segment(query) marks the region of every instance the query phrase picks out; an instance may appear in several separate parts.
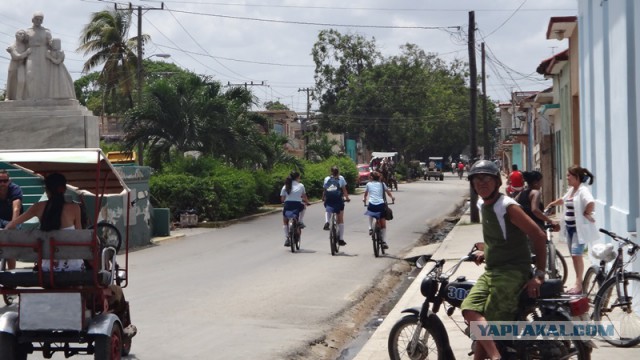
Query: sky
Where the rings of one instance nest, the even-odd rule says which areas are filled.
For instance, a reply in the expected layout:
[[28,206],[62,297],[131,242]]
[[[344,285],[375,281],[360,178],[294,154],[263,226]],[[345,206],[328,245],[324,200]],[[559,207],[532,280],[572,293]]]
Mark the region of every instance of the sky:
[[[254,84],[251,88],[259,103],[253,110],[261,109],[266,101],[279,101],[295,111],[306,112],[307,96],[305,89],[314,87],[314,66],[311,51],[320,30],[333,28],[344,34],[358,34],[375,41],[378,50],[386,57],[399,54],[401,45],[411,43],[448,61],[459,59],[468,62],[467,38],[470,10],[475,12],[477,50],[476,61],[479,74],[481,69],[480,43],[484,41],[486,49],[487,94],[493,101],[509,101],[511,91],[538,91],[550,87],[553,83],[535,72],[536,66],[545,59],[568,48],[567,40],[546,40],[546,32],[551,16],[577,16],[577,0],[421,0],[192,0],[164,1],[164,10],[160,1],[148,0],[125,2],[90,0],[0,0],[0,45],[11,46],[16,30],[30,27],[33,13],[41,10],[44,14],[43,25],[51,31],[54,38],[60,38],[66,56],[65,64],[74,80],[82,76],[83,65],[88,57],[77,51],[81,30],[88,22],[92,13],[115,8],[142,7],[142,33],[150,35],[151,41],[145,46],[144,57],[169,62],[196,73],[211,76],[225,85]],[[4,51],[0,56],[0,86],[5,87],[10,54]],[[136,36],[138,18],[134,15],[129,36]],[[171,54],[170,58],[162,59],[155,54]],[[311,103],[312,111],[319,105]]]

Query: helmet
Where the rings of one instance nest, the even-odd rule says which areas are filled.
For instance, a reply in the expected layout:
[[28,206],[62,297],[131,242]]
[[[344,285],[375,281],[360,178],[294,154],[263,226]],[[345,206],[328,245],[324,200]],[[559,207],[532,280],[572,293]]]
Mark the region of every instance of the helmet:
[[468,173],[468,178],[470,182],[475,175],[482,174],[488,174],[493,176],[497,178],[501,185],[501,180],[500,171],[498,167],[494,162],[487,160],[480,160],[473,164]]

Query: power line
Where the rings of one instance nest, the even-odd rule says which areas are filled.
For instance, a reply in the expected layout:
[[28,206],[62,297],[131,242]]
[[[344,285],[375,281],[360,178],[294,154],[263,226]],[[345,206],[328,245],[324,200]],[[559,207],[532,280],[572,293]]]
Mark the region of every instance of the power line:
[[527,1],[528,0],[524,0],[519,7],[515,9],[511,15],[501,24],[487,35],[488,36],[483,37],[483,41],[485,41],[486,38],[490,36],[498,30],[508,22],[522,7]]
[[299,21],[281,20],[257,18],[235,16],[218,14],[206,13],[181,10],[168,10],[174,12],[188,14],[230,19],[251,21],[273,23],[281,23],[299,25],[305,25],[327,27],[339,27],[362,28],[393,29],[441,30],[448,29],[459,29],[461,26],[405,26],[383,25],[367,25],[345,24],[324,23],[308,22]]

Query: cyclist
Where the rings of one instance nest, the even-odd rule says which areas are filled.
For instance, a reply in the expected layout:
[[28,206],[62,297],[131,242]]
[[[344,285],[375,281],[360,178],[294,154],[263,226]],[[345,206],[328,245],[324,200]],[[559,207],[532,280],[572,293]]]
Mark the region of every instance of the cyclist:
[[281,202],[283,202],[283,229],[285,236],[285,242],[284,246],[286,247],[290,246],[288,235],[288,219],[284,216],[286,211],[298,210],[298,218],[300,229],[305,227],[303,220],[306,207],[304,206],[310,204],[307,197],[304,185],[300,181],[300,175],[297,171],[292,171],[285,181],[285,184],[282,189],[280,194],[281,198]]
[[[519,294],[524,287],[530,297],[537,297],[541,285],[544,280],[546,260],[546,235],[513,199],[499,192],[502,182],[499,168],[492,161],[480,160],[470,168],[468,177],[475,192],[483,199],[482,212],[482,227],[484,243],[477,243],[478,249],[476,263],[486,262],[485,270],[462,303],[461,308],[466,322],[486,325],[488,321],[513,321],[518,308]],[[500,359],[500,355],[493,340],[478,340],[478,345],[473,359]],[[529,246],[529,239],[536,255],[536,269],[535,276],[531,278],[531,254]]]
[[329,230],[329,221],[331,213],[336,213],[339,232],[339,237],[338,244],[345,247],[346,243],[344,240],[344,201],[350,201],[348,192],[346,187],[347,183],[343,176],[339,174],[339,169],[336,165],[331,168],[331,175],[325,177],[323,184],[323,197],[325,210],[325,221],[324,230]]
[[366,205],[368,199],[368,206],[365,215],[369,215],[369,235],[372,235],[373,229],[373,217],[370,213],[380,213],[381,215],[377,221],[381,228],[382,246],[384,250],[388,249],[388,245],[386,241],[386,221],[384,217],[385,206],[383,194],[385,191],[394,203],[395,199],[392,194],[390,189],[381,181],[381,174],[376,171],[371,173],[369,182],[367,183],[364,195],[363,201]]

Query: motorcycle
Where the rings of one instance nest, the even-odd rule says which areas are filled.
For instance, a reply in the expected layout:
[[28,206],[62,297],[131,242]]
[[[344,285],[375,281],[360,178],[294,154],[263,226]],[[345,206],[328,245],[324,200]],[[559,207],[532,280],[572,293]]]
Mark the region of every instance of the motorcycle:
[[[425,299],[421,307],[408,308],[402,311],[405,315],[392,327],[388,340],[388,351],[390,359],[395,360],[405,359],[418,360],[432,359],[445,360],[455,360],[455,356],[451,347],[447,331],[438,314],[443,304],[449,317],[459,308],[475,282],[460,276],[454,281],[449,281],[464,261],[475,261],[475,251],[479,249],[474,245],[471,251],[447,271],[443,272],[445,260],[434,260],[427,256],[416,257],[407,260],[415,263],[418,268],[422,268],[428,262],[435,263],[434,267],[428,272],[421,284],[421,292]],[[580,295],[562,295],[562,280],[545,280],[540,289],[540,297],[534,299],[527,296],[526,292],[522,291],[517,318],[513,320],[532,322],[547,321],[571,321],[572,317],[580,317],[588,311],[588,299]],[[503,359],[576,359],[583,360],[590,359],[593,343],[584,340],[500,340],[495,342]],[[464,332],[467,336],[471,336],[468,325]],[[475,346],[474,341],[469,355],[473,354]]]

